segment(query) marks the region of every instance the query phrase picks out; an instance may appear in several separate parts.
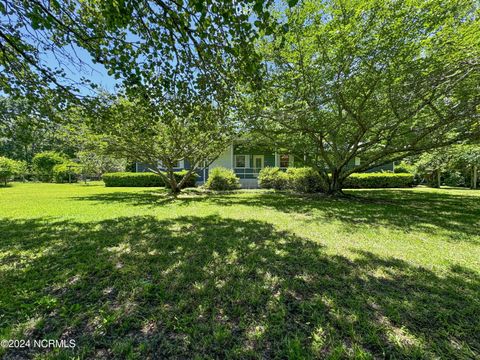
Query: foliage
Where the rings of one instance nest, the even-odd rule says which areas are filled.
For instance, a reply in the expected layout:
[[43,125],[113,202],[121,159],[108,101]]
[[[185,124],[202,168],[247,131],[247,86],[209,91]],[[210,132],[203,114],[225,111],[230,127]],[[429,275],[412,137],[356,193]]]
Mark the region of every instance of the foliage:
[[323,181],[317,170],[310,167],[304,167],[302,168],[288,168],[287,171],[288,184],[289,188],[295,191],[302,193],[313,193],[317,192],[322,191],[323,187],[322,188]]
[[82,168],[79,164],[69,160],[67,160],[62,163],[55,165],[52,170],[53,174],[53,178],[56,183],[77,182],[82,172]]
[[163,180],[159,175],[149,172],[138,173],[118,172],[113,173],[106,173],[102,175],[102,179],[107,187],[163,187],[165,184]]
[[[267,8],[271,1],[243,0],[232,2],[219,2],[211,0],[195,0],[186,2],[142,0],[134,1],[123,0],[87,1],[74,2],[67,0],[43,1],[23,1],[7,0],[0,4],[2,50],[0,58],[0,91],[16,95],[25,94],[39,97],[52,91],[61,95],[80,95],[79,87],[90,83],[88,79],[72,80],[70,73],[84,73],[95,70],[81,57],[90,54],[91,62],[102,64],[110,75],[121,81],[125,88],[150,89],[158,95],[173,94],[177,91],[207,91],[213,93],[210,88],[222,82],[226,87],[225,68],[237,68],[237,76],[246,76],[257,71],[259,62],[254,50],[254,41],[260,29],[271,32]],[[45,57],[55,58],[54,62],[45,62]],[[86,50],[81,53],[77,48]]]
[[394,167],[394,173],[401,173],[414,174],[415,172],[415,166],[404,161],[403,161],[398,164],[395,164]]
[[465,176],[459,171],[453,170],[449,170],[444,176],[443,183],[447,186],[459,187],[463,187],[466,185]]
[[399,188],[412,187],[414,184],[414,174],[398,173],[361,173],[359,174],[352,174],[345,180],[344,187],[347,188],[358,189],[362,188],[366,189],[371,188]]
[[51,120],[55,118],[55,115],[42,108],[43,104],[35,104],[27,99],[17,99],[10,97],[0,96],[0,153],[10,158],[30,162],[36,153],[61,147],[66,147],[55,137],[55,132],[58,126]]
[[8,181],[15,176],[20,175],[24,175],[26,171],[26,163],[21,161],[15,161],[15,160],[0,156],[0,182],[6,186]]
[[82,174],[85,176],[91,176],[99,179],[102,174],[112,172],[120,172],[125,171],[128,162],[124,159],[119,159],[109,155],[103,154],[99,151],[94,151],[84,150],[76,153],[78,160],[82,167]]
[[299,196],[285,192],[247,191],[218,194],[190,191],[173,199],[162,189],[105,187],[101,185],[15,184],[0,191],[0,252],[3,256],[0,291],[2,337],[8,339],[29,339],[34,325],[35,336],[41,339],[68,331],[75,336],[76,348],[38,349],[0,348],[0,358],[85,359],[106,358],[129,359],[172,358],[292,359],[294,354],[304,359],[431,359],[476,359],[480,357],[479,310],[480,266],[478,221],[480,217],[480,191],[420,188],[405,189],[345,190],[353,196],[340,199],[324,196]]
[[288,186],[288,176],[286,172],[277,167],[265,167],[259,172],[258,177],[258,183],[261,188],[269,189],[282,190],[286,189]]
[[228,169],[221,167],[216,167],[209,171],[208,179],[205,185],[206,188],[212,190],[226,191],[227,190],[235,190],[240,188],[240,184],[239,179],[236,175],[232,169]]
[[[164,179],[173,194],[177,194],[184,185],[196,171],[207,166],[224,151],[232,139],[235,132],[236,124],[231,115],[231,111],[226,104],[213,104],[203,101],[199,98],[192,98],[185,102],[179,99],[173,99],[160,104],[152,104],[139,98],[134,101],[123,98],[118,98],[113,101],[100,118],[92,125],[96,132],[102,136],[107,146],[106,151],[113,154],[146,164],[151,164],[149,170],[156,173]],[[180,179],[174,175],[174,167],[181,161],[187,162],[191,165],[184,178]]]
[[65,162],[66,158],[61,154],[56,152],[50,151],[40,153],[36,154],[32,160],[34,173],[35,173],[39,180],[47,182],[51,181],[53,178],[53,169],[55,165],[61,164]]
[[476,188],[475,178],[479,181],[478,175],[474,174],[479,171],[480,165],[480,146],[473,144],[460,144],[422,154],[415,162],[415,170],[417,175],[427,181],[427,183],[434,187],[440,187],[443,177],[443,181],[446,185],[457,186],[462,186],[469,184],[471,188]]
[[[251,125],[274,146],[286,148],[298,158],[306,157],[307,163],[318,170],[331,193],[339,192],[343,182],[352,172],[358,172],[428,150],[480,137],[478,110],[480,101],[478,96],[480,45],[478,34],[478,9],[472,1],[444,2],[415,0],[407,2],[377,1],[307,1],[292,9],[279,7],[277,17],[289,30],[264,39],[259,45],[269,74],[262,90],[251,94],[246,109],[251,112]],[[361,158],[361,165],[354,167],[347,166],[356,157]]]
[[[197,173],[193,172],[190,170],[180,170],[182,171],[177,171],[173,172],[173,174],[177,184],[178,184],[182,183],[181,188],[181,189],[189,187],[195,187],[199,176]],[[169,181],[165,181],[165,186],[169,186],[170,185]],[[169,177],[165,174],[164,173],[164,178],[168,178]]]

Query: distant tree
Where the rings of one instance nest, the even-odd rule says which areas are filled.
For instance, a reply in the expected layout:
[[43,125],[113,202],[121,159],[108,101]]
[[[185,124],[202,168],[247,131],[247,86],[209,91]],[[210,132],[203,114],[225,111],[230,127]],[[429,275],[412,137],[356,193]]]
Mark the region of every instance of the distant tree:
[[451,159],[451,153],[446,149],[437,149],[437,150],[424,153],[420,155],[414,166],[416,174],[426,180],[429,185],[433,187],[440,188],[441,186],[441,177],[442,173],[446,171],[449,167]]
[[[478,34],[479,9],[475,1],[376,1],[330,0],[326,1],[305,1],[296,8],[279,7],[277,18],[284,26],[273,35],[265,37],[259,46],[264,56],[268,75],[263,91],[250,94],[252,127],[274,146],[285,148],[317,169],[321,175],[327,192],[333,194],[341,192],[344,180],[351,174],[422,152],[480,136],[480,119],[478,110],[480,103],[480,38]],[[360,157],[361,165],[353,168],[347,165],[356,157]]]
[[84,178],[91,176],[98,178],[104,173],[117,172],[125,171],[127,164],[127,160],[119,158],[103,153],[103,151],[88,150],[84,150],[76,153],[77,158],[79,163],[81,167]]
[[55,114],[48,109],[36,104],[27,99],[17,99],[10,97],[0,97],[0,153],[12,159],[24,160],[30,162],[35,154],[39,152],[61,148],[68,151],[63,144],[56,137],[56,133],[59,125],[55,118]]
[[478,174],[480,169],[480,145],[470,144],[463,144],[452,147],[451,154],[451,159],[449,165],[451,169],[458,170],[470,178],[470,187],[473,189],[477,189],[479,180]]
[[19,175],[23,175],[26,168],[26,163],[21,161],[17,161],[4,157],[0,157],[0,180],[6,186],[8,181],[15,176]]
[[56,152],[50,151],[39,153],[35,155],[32,161],[33,165],[33,170],[39,180],[47,182],[51,181],[53,178],[53,169],[56,165],[61,164],[68,160],[61,154]]

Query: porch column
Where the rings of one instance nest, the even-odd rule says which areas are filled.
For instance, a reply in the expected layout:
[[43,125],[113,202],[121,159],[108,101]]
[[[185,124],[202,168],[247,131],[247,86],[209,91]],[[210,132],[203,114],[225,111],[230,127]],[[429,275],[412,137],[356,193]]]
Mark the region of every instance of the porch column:
[[277,150],[276,148],[274,153],[275,159],[275,167],[279,167],[279,160]]

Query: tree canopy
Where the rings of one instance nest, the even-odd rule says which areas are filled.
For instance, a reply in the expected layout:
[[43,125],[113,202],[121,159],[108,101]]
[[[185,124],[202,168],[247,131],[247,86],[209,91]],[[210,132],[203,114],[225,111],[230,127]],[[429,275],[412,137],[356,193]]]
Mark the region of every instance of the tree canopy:
[[71,74],[89,67],[90,62],[77,55],[77,49],[84,49],[91,57],[92,62],[102,64],[112,76],[121,80],[124,87],[129,89],[133,87],[154,90],[156,96],[163,95],[167,92],[206,91],[214,85],[224,81],[225,68],[237,70],[237,76],[250,75],[256,71],[259,60],[252,45],[260,28],[272,32],[267,8],[271,1],[251,0],[230,1],[198,0],[183,1],[161,0],[87,0],[83,1],[51,0],[8,0],[0,2],[0,91],[11,94],[26,94],[38,96],[57,90],[64,94],[78,95],[78,85],[88,83],[80,79],[70,79]]
[[[321,173],[329,193],[341,189],[343,180],[354,171],[360,171],[413,154],[480,136],[479,112],[480,96],[480,40],[478,22],[479,10],[474,1],[409,1],[387,2],[373,0],[361,1],[352,0],[351,1],[306,1],[300,6],[277,11],[277,17],[289,30],[263,39],[260,45],[268,72],[268,84],[263,93],[264,101],[261,107],[251,106],[255,111],[253,127],[271,141],[310,161]],[[346,166],[356,157],[361,157],[361,165],[355,168]]]

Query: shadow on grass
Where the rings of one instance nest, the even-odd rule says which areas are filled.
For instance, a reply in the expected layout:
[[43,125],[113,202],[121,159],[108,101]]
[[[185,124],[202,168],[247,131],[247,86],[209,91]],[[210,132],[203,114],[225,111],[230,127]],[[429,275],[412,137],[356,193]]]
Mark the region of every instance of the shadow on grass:
[[161,206],[173,202],[177,205],[187,205],[198,202],[208,202],[223,206],[233,206],[240,205],[255,207],[271,208],[281,212],[311,215],[310,220],[316,222],[337,220],[346,223],[346,230],[355,231],[357,226],[385,226],[404,231],[413,231],[417,230],[433,233],[444,230],[453,241],[467,241],[478,242],[473,237],[479,235],[480,219],[480,196],[457,195],[454,190],[450,193],[443,192],[439,193],[388,189],[390,190],[350,191],[351,196],[343,198],[334,198],[321,195],[303,196],[281,192],[254,192],[244,195],[240,193],[234,194],[210,194],[191,190],[184,193],[178,198],[174,199],[163,192],[149,191],[138,193],[121,192],[74,198],[78,200],[109,203],[120,202],[134,206]]
[[0,277],[2,284],[0,291],[0,338],[24,339],[76,339],[76,349],[6,349],[5,358],[32,357],[40,351],[47,357],[76,356],[83,358],[190,358],[194,355],[204,358],[360,358],[436,358],[474,358],[480,356],[480,299],[480,275],[456,265],[444,277],[394,258],[381,258],[363,251],[355,261],[342,256],[328,256],[321,246],[287,232],[279,232],[270,224],[254,220],[243,221],[210,216],[206,217],[183,217],[173,220],[159,220],[153,217],[134,217],[90,223],[4,220],[0,223]]

